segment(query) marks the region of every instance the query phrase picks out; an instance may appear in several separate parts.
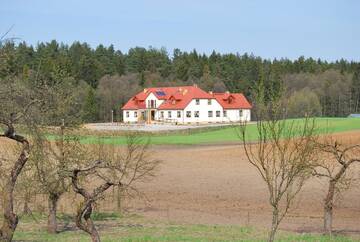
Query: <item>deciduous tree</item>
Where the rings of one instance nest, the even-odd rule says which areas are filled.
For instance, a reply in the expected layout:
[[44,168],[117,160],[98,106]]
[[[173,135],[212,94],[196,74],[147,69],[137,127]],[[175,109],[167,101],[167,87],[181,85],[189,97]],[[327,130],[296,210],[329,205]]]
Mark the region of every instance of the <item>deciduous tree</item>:
[[105,192],[112,186],[120,186],[124,196],[138,190],[134,185],[138,182],[143,182],[155,175],[156,168],[158,167],[159,161],[151,157],[149,151],[149,141],[145,141],[136,134],[132,133],[127,135],[127,144],[125,150],[118,148],[99,145],[93,153],[97,155],[96,159],[92,154],[94,158],[84,166],[77,167],[71,170],[70,176],[72,181],[72,185],[74,192],[82,196],[83,200],[78,209],[76,217],[76,225],[91,236],[92,241],[96,242],[100,241],[100,237],[96,228],[91,218],[92,211],[96,202],[103,197]]
[[356,163],[360,162],[360,144],[343,144],[330,137],[326,137],[316,144],[319,152],[320,157],[314,167],[313,174],[317,177],[328,179],[328,187],[325,199],[324,200],[324,230],[326,234],[330,235],[332,234],[333,214],[334,202],[336,193],[339,194],[350,185],[352,179],[349,173],[350,168]]
[[268,241],[274,241],[277,230],[280,223],[287,213],[297,195],[302,188],[306,180],[310,177],[311,171],[311,165],[313,161],[315,146],[315,127],[314,122],[307,118],[303,122],[299,123],[295,121],[285,122],[286,110],[282,99],[274,98],[268,102],[264,102],[264,92],[263,87],[260,82],[256,98],[256,118],[257,136],[255,141],[250,143],[247,131],[247,126],[244,122],[240,127],[240,135],[247,159],[257,170],[262,179],[265,181],[269,194],[269,203],[272,209],[272,221]]

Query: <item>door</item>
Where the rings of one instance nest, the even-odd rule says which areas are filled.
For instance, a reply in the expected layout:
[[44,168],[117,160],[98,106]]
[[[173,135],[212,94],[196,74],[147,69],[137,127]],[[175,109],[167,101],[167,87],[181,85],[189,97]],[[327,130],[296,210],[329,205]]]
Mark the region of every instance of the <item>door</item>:
[[151,119],[152,121],[155,120],[155,110],[152,110],[151,113]]

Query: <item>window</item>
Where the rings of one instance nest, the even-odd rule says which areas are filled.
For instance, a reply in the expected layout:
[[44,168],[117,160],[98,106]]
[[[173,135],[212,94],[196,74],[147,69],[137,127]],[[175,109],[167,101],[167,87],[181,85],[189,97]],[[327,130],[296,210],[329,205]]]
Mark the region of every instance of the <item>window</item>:
[[194,117],[199,118],[199,111],[194,111]]
[[227,111],[225,109],[223,112],[223,117],[227,117]]
[[211,105],[212,101],[211,99],[208,99],[208,105]]
[[239,110],[239,116],[242,117],[243,115],[243,110]]
[[170,111],[168,111],[168,118],[171,118],[172,116],[172,112]]
[[155,108],[155,105],[156,101],[154,100],[150,100],[150,108]]
[[208,111],[208,117],[213,117],[213,111]]
[[190,118],[191,116],[191,111],[186,111],[186,117]]
[[181,111],[177,111],[177,117],[180,118],[181,118]]
[[220,111],[216,111],[216,117],[220,117]]
[[130,115],[128,110],[126,113],[126,117],[129,118]]
[[163,118],[164,118],[164,111],[161,111],[160,113],[160,117]]
[[134,117],[137,118],[138,114],[136,110],[134,113]]
[[196,105],[200,105],[200,100],[198,99],[196,99]]

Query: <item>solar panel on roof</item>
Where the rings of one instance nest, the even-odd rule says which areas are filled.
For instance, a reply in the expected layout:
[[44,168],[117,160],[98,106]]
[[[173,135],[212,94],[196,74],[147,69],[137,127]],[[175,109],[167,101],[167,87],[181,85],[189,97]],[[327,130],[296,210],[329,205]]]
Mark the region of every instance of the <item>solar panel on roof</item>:
[[156,91],[156,94],[159,96],[165,96],[166,95],[164,91]]

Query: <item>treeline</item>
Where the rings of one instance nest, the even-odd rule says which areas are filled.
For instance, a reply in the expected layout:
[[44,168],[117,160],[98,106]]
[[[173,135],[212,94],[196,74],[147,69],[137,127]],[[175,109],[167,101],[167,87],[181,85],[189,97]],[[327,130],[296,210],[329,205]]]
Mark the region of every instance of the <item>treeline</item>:
[[78,94],[78,112],[83,122],[110,121],[111,110],[115,110],[116,119],[122,118],[119,109],[133,94],[147,86],[190,85],[195,83],[205,90],[242,92],[251,99],[254,85],[261,80],[264,84],[268,95],[275,95],[282,90],[286,91],[290,101],[288,109],[290,116],[297,117],[307,114],[322,116],[345,116],[351,113],[360,113],[360,62],[350,62],[343,59],[333,62],[328,62],[324,60],[300,57],[296,60],[282,59],[270,60],[247,54],[221,54],[214,51],[209,55],[199,53],[195,50],[186,53],[176,48],[171,54],[164,49],[134,47],[125,53],[115,49],[113,45],[107,47],[100,45],[93,49],[86,43],[75,42],[71,45],[65,45],[54,40],[47,43],[40,43],[35,46],[29,45],[24,42],[16,44],[10,41],[2,43],[0,47],[1,54],[0,71],[0,78],[11,76],[17,77],[23,80],[44,80],[49,85],[54,83],[65,82],[64,87],[71,89]]

